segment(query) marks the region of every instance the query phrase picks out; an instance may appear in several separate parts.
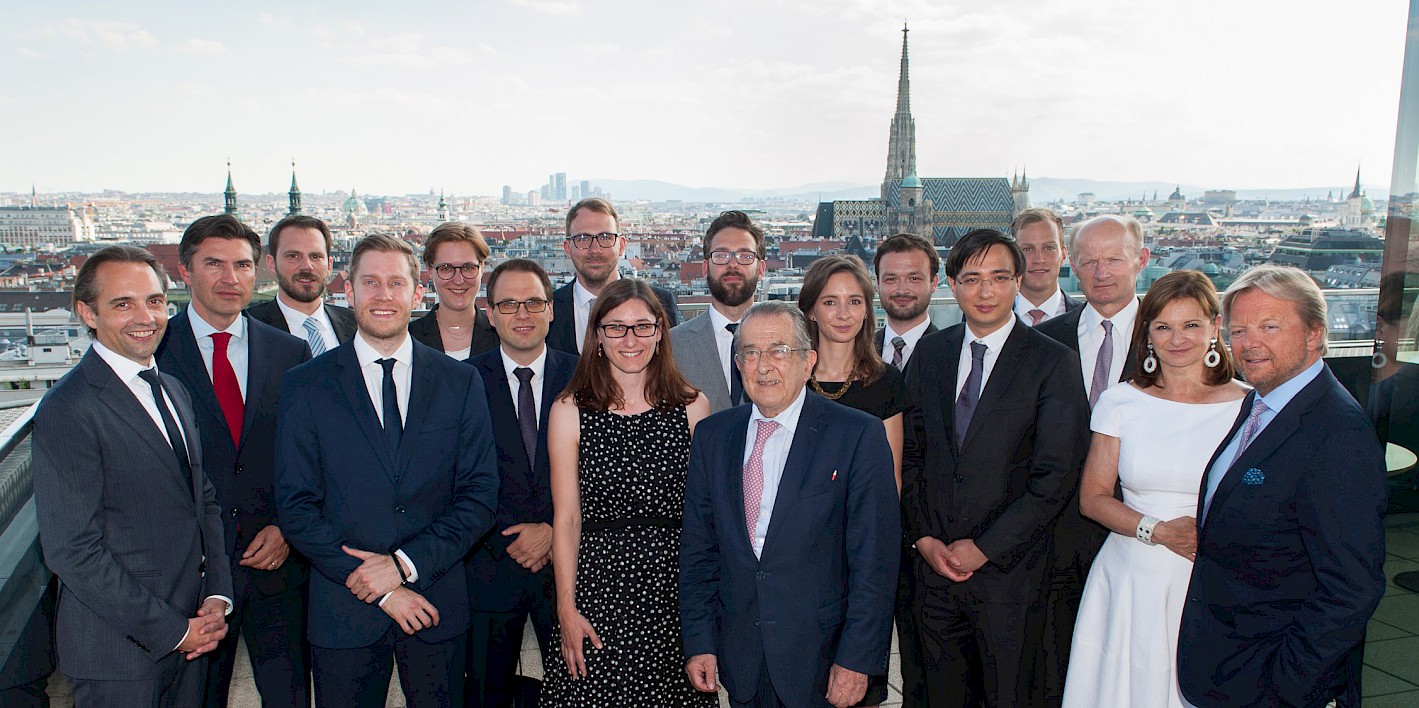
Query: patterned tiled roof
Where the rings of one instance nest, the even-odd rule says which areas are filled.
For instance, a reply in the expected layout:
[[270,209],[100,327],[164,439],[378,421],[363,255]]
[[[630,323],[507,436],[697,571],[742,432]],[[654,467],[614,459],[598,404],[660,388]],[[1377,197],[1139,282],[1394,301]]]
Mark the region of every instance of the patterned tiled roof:
[[[1013,212],[1014,206],[1009,180],[1002,178],[922,178],[924,196],[931,200],[935,211],[976,212]],[[899,205],[900,183],[891,185],[887,201],[894,207]]]

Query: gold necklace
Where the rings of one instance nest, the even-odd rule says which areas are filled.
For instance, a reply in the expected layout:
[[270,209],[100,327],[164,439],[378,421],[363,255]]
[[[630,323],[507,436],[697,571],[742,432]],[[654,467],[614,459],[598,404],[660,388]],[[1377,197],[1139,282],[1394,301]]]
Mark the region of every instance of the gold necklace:
[[822,388],[817,381],[815,376],[811,376],[809,382],[811,387],[818,393],[831,400],[838,400],[850,389],[855,380],[851,378],[842,384],[840,388],[834,393],[829,393]]

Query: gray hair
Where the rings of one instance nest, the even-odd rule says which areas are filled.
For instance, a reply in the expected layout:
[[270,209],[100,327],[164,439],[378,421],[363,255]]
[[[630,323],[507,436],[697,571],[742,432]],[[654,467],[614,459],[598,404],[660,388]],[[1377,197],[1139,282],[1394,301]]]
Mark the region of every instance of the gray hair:
[[1242,293],[1255,289],[1275,298],[1294,303],[1307,329],[1320,327],[1327,335],[1321,342],[1320,355],[1328,354],[1328,325],[1327,305],[1322,292],[1313,279],[1303,271],[1295,267],[1272,264],[1263,264],[1244,272],[1228,289],[1223,296],[1223,328],[1229,327],[1235,301]]
[[741,329],[749,324],[751,320],[765,317],[780,316],[788,317],[791,321],[795,337],[794,347],[802,350],[801,355],[806,356],[806,351],[813,348],[805,315],[795,302],[783,300],[769,300],[753,304],[739,322]]
[[1071,253],[1075,251],[1077,240],[1088,230],[1105,223],[1113,223],[1123,227],[1131,238],[1134,255],[1140,255],[1144,247],[1144,237],[1142,224],[1134,217],[1127,215],[1104,214],[1089,219],[1076,227],[1070,237],[1068,248]]

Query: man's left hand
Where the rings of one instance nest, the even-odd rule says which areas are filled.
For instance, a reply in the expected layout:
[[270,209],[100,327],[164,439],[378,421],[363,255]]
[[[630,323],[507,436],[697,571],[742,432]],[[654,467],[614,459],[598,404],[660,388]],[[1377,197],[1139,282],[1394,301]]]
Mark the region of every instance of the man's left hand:
[[949,552],[955,557],[952,563],[955,569],[965,573],[973,573],[984,565],[989,560],[979,549],[972,539],[961,539],[951,543],[948,547]]
[[830,670],[826,699],[836,708],[847,708],[861,701],[865,696],[868,685],[868,676],[842,667],[834,663]]
[[504,537],[516,535],[518,537],[507,546],[508,555],[523,567],[537,573],[549,560],[552,543],[552,528],[548,523],[524,523],[511,526],[501,532]]
[[346,586],[362,601],[369,603],[377,601],[385,595],[401,587],[403,580],[391,554],[378,554],[342,545],[342,549],[346,554],[362,560],[362,564],[346,578]]
[[289,556],[290,549],[278,527],[274,525],[268,525],[258,532],[242,556],[239,565],[252,568],[269,571],[279,568]]

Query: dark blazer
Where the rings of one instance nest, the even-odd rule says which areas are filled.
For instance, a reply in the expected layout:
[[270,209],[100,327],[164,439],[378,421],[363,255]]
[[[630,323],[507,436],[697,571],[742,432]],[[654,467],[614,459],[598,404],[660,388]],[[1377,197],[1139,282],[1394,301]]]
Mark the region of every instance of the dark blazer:
[[189,309],[172,318],[156,354],[160,368],[182,382],[192,396],[194,413],[201,435],[204,469],[215,488],[222,519],[226,553],[232,564],[232,574],[238,599],[248,580],[268,596],[304,582],[309,570],[303,560],[294,556],[273,572],[238,565],[242,554],[259,531],[275,522],[276,510],[274,503],[276,421],[281,379],[286,371],[312,358],[306,341],[247,317],[248,369],[241,445],[234,444],[193,333]]
[[[1252,442],[1221,479],[1204,520],[1199,512],[1198,548],[1180,628],[1177,662],[1180,688],[1187,699],[1196,706],[1319,706],[1339,695],[1342,705],[1359,706],[1362,644],[1368,620],[1385,592],[1383,517],[1387,494],[1384,458],[1366,414],[1325,367],[1316,379],[1302,389]],[[1210,469],[1249,415],[1255,395],[1249,394],[1233,427],[1205,469]],[[1206,474],[1199,490],[1199,510],[1205,508]]]
[[191,477],[183,476],[171,446],[131,390],[92,349],[77,366],[48,391],[35,413],[33,439],[34,488],[42,546],[47,564],[61,580],[55,629],[61,670],[70,677],[95,680],[155,679],[170,661],[185,661],[174,652],[205,596],[232,596],[230,569],[223,549],[221,516],[214,489],[203,472],[201,439],[186,388],[174,377],[162,375],[190,453]]
[[[499,338],[483,309],[476,309],[475,319],[471,338],[469,359],[498,348]],[[416,340],[440,352],[445,352],[435,313],[439,307],[437,303],[423,316],[410,322],[409,331]]]
[[[885,325],[878,328],[874,336],[874,343],[876,350],[880,353],[884,345],[884,338],[886,329]],[[928,326],[923,334],[923,338],[927,335],[940,331],[932,321]],[[911,360],[909,355],[905,364],[909,365]],[[890,357],[886,360],[890,365]],[[915,353],[915,349],[913,349],[913,354]]]
[[578,360],[576,356],[548,348],[542,383],[542,404],[539,416],[536,461],[529,462],[523,445],[514,403],[515,392],[508,383],[500,350],[494,350],[472,358],[470,362],[482,377],[491,416],[500,478],[495,524],[469,556],[466,567],[472,606],[483,611],[495,612],[512,611],[527,597],[545,591],[551,582],[552,572],[550,565],[537,574],[530,573],[506,553],[510,539],[501,535],[502,530],[519,523],[553,522],[547,437],[548,415],[552,404],[568,385]]
[[691,451],[680,552],[679,601],[684,655],[716,654],[720,676],[733,701],[748,701],[758,685],[761,667],[766,666],[781,700],[791,706],[823,706],[831,664],[871,675],[885,673],[900,550],[900,524],[891,453],[879,419],[808,393],[784,468],[761,559],[754,556],[745,525],[742,473],[746,437],[752,406],[743,405],[709,416],[698,424]]
[[[336,334],[337,340],[342,344],[352,338],[356,330],[355,314],[349,308],[336,306],[327,303],[323,305],[326,314]],[[304,333],[290,333],[287,322],[275,299],[249,306],[246,311],[251,317],[280,330],[304,338]]]
[[1078,486],[1080,465],[1088,445],[1088,407],[1079,382],[1079,362],[1065,347],[1018,322],[1003,345],[960,447],[956,444],[954,417],[959,361],[967,327],[960,324],[920,339],[905,378],[910,398],[921,403],[908,414],[905,441],[902,500],[908,539],[931,536],[947,543],[970,537],[989,560],[970,580],[958,584],[926,571],[925,584],[938,587],[956,586],[979,600],[1027,601],[1044,587],[1049,530]]
[[[552,348],[567,352],[575,355],[579,354],[579,343],[576,339],[575,316],[575,302],[573,292],[574,280],[555,290],[553,294],[553,318],[546,344]],[[679,325],[679,315],[677,299],[674,293],[658,286],[651,286],[666,312],[670,327]]]
[[415,635],[429,643],[449,640],[466,630],[469,617],[465,573],[452,572],[476,540],[492,527],[499,483],[484,388],[474,369],[414,341],[411,389],[403,436],[397,452],[388,448],[361,373],[353,342],[348,343],[288,372],[283,381],[278,425],[277,462],[278,519],[289,543],[312,561],[308,633],[312,645],[334,649],[365,647],[375,642],[393,626],[393,620],[376,605],[362,602],[343,585],[361,561],[342,552],[341,544],[383,554],[403,549],[418,570],[418,580],[410,585],[440,611],[440,623]]

